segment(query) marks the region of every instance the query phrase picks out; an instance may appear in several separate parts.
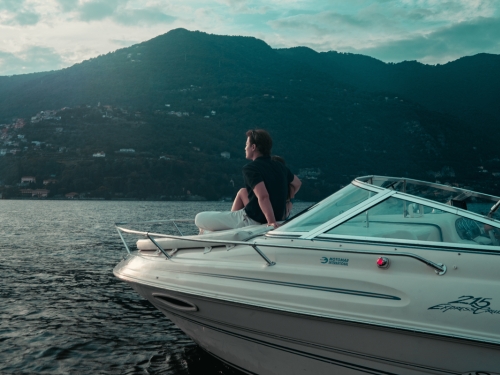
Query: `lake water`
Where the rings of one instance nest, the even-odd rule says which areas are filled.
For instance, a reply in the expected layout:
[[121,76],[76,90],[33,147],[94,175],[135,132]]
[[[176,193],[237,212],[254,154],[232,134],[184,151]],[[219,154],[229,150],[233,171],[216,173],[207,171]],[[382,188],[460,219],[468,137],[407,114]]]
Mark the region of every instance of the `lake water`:
[[[161,313],[140,297],[125,283],[114,277],[112,269],[127,253],[114,227],[114,222],[156,220],[178,218],[193,218],[197,212],[208,210],[230,210],[231,202],[159,202],[0,200],[0,256],[0,374],[198,374],[208,375],[241,374],[205,353]],[[294,207],[294,212],[298,212],[311,204],[299,201]]]

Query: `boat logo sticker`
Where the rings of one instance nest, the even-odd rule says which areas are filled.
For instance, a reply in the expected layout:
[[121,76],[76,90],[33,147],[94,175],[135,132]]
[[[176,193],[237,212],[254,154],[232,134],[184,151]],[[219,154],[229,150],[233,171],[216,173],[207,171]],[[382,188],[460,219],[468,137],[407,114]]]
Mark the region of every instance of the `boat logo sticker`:
[[348,266],[349,259],[345,258],[341,258],[331,257],[330,258],[326,257],[321,257],[321,260],[320,260],[322,264],[328,264],[335,265]]
[[468,295],[464,295],[455,300],[449,302],[436,305],[427,309],[430,310],[439,310],[443,312],[451,311],[453,310],[461,312],[470,312],[475,315],[478,314],[488,313],[489,314],[500,314],[500,310],[495,310],[490,307],[492,298],[475,297]]

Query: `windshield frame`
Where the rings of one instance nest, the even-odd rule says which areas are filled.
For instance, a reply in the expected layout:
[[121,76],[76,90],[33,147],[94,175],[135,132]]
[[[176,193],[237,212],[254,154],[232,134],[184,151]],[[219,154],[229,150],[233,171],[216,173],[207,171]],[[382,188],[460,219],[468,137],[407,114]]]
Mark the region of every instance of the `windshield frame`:
[[[350,185],[354,185],[355,187],[375,193],[372,197],[370,197],[361,203],[356,205],[343,213],[316,227],[308,231],[286,231],[286,227],[287,223],[292,222],[291,220],[282,224],[284,225],[266,234],[270,236],[290,236],[302,238],[306,238],[312,233],[321,232],[323,228],[333,225],[338,221],[348,220],[352,216],[369,208],[372,202],[377,203],[387,197],[395,193],[395,191],[392,191],[382,188],[354,181],[340,190],[347,188]],[[305,212],[299,216],[305,219],[316,214],[315,208],[324,206],[330,204],[335,199],[334,194],[312,206]]]
[[[488,252],[496,252],[500,251],[500,246],[496,246],[476,244],[466,244],[450,242],[443,242],[425,241],[410,239],[401,239],[377,237],[358,236],[335,234],[327,234],[326,232],[340,226],[356,215],[351,215],[341,222],[330,223],[333,226],[324,229],[321,233],[315,233],[309,232],[307,235],[300,237],[306,239],[341,240],[367,242],[385,244],[408,245],[414,246],[417,244],[423,247],[454,249],[465,249],[484,250]],[[364,210],[370,209],[384,200],[392,197],[415,203],[420,204],[462,217],[465,217],[481,223],[490,225],[500,230],[500,221],[479,214],[441,203],[407,194],[394,191],[393,194],[388,195],[383,199],[376,202],[372,201],[369,208],[363,205]],[[364,212],[361,209],[357,214]]]
[[[266,234],[266,236],[283,236],[311,240],[315,239],[342,240],[366,242],[401,244],[413,246],[416,244],[427,247],[440,247],[449,248],[486,250],[490,252],[500,250],[499,246],[493,246],[468,244],[433,242],[429,241],[423,244],[421,241],[411,240],[333,234],[324,233],[348,221],[352,218],[373,207],[385,200],[392,197],[423,205],[456,215],[474,220],[494,227],[500,229],[500,221],[496,219],[440,202],[391,189],[375,185],[372,185],[374,177],[380,178],[380,176],[367,176],[353,180],[351,184],[359,188],[367,190],[376,194],[343,213],[320,225],[306,232],[286,232],[286,222],[283,229],[279,228]],[[328,204],[334,199],[333,195],[312,206],[303,215],[313,215],[316,207]],[[385,180],[397,183],[407,181],[410,179],[392,178],[384,178]],[[493,202],[495,202],[496,197],[488,195],[475,193],[474,196],[481,197],[486,197]],[[457,192],[457,188],[445,186],[448,190]],[[413,182],[420,182],[424,185],[429,185],[424,182],[416,180],[410,180]],[[458,189],[461,195],[463,191],[470,192],[462,189]],[[432,185],[441,187],[442,185],[429,183]]]
[[[356,181],[385,189],[393,189],[400,184],[403,184],[403,191],[395,190],[402,193],[406,193],[406,186],[409,185],[424,186],[438,190],[453,193],[456,195],[450,195],[449,199],[464,200],[470,197],[482,199],[492,202],[495,205],[500,203],[500,197],[488,194],[480,193],[475,191],[442,184],[407,178],[386,177],[386,176],[371,175],[356,178],[354,181]],[[393,182],[389,186],[385,187],[375,184],[380,183],[387,182]],[[445,204],[447,203],[436,200],[428,199],[438,203]],[[409,194],[414,197],[427,199],[425,197],[421,197],[417,195]]]

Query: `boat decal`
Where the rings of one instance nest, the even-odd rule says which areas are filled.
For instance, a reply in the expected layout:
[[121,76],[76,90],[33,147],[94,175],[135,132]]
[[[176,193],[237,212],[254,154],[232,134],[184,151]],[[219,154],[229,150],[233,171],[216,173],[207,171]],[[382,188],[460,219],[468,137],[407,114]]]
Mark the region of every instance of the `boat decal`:
[[500,310],[495,310],[490,307],[492,298],[475,297],[470,295],[464,295],[455,300],[449,302],[436,305],[428,308],[428,310],[439,310],[443,313],[449,311],[470,312],[474,315],[487,313],[493,315],[497,314],[500,315]]
[[344,266],[348,266],[349,260],[348,258],[344,258],[330,257],[331,258],[326,257],[322,257],[321,256],[320,261],[322,264],[339,265]]
[[294,283],[267,279],[262,279],[228,275],[194,272],[190,272],[174,270],[169,270],[169,272],[176,272],[190,274],[194,274],[199,276],[203,276],[251,282],[260,283],[306,289],[335,293],[352,295],[373,298],[393,300],[401,300],[401,298],[397,296],[358,290],[354,290],[314,285]]
[[[174,315],[193,324],[199,325],[209,329],[247,341],[274,349],[287,352],[292,354],[327,363],[341,367],[359,371],[361,373],[377,375],[399,375],[399,374],[369,367],[316,354],[274,343],[221,328],[180,314],[174,311],[168,310],[168,314]],[[383,358],[377,357],[377,360],[398,365],[410,366],[415,370],[435,370],[437,369],[406,363],[401,363]],[[359,357],[365,357],[373,359],[371,356],[367,356],[360,353],[348,352],[346,353]],[[440,374],[451,374],[456,375],[456,372],[451,372],[440,369]],[[219,321],[218,324],[226,326],[227,325]],[[307,344],[309,343],[299,342],[299,344]],[[256,333],[261,335],[261,332]],[[347,351],[340,351],[345,353]],[[214,355],[211,351],[210,354]],[[245,369],[244,371],[249,371]]]

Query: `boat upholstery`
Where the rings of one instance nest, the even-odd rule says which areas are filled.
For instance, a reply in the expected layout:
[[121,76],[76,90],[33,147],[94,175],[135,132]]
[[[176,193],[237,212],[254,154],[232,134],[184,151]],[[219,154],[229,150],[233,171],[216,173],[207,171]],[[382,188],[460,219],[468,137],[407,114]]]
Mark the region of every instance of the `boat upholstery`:
[[[241,228],[237,228],[229,230],[213,232],[207,234],[181,237],[183,238],[158,238],[154,240],[165,250],[199,247],[207,247],[224,246],[228,243],[206,242],[200,241],[194,242],[191,240],[204,240],[215,241],[219,240],[228,241],[245,241],[253,237],[268,232],[272,227],[265,225],[255,225]],[[143,251],[158,250],[158,248],[148,239],[140,239],[136,244],[138,249]]]

